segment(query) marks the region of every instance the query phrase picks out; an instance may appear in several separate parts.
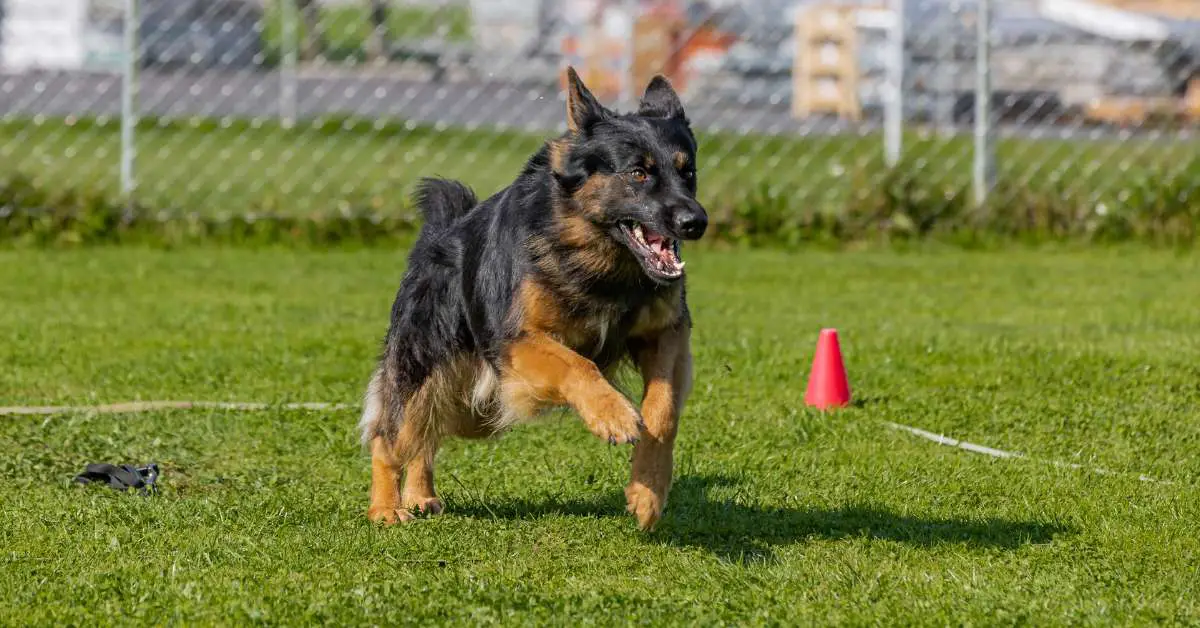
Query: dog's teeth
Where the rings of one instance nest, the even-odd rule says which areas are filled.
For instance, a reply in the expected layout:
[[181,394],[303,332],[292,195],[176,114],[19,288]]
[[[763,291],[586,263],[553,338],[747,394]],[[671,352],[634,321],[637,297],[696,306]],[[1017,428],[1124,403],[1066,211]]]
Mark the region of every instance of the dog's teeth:
[[676,264],[676,268],[680,271],[682,271],[686,263],[687,262],[681,261],[680,261]]

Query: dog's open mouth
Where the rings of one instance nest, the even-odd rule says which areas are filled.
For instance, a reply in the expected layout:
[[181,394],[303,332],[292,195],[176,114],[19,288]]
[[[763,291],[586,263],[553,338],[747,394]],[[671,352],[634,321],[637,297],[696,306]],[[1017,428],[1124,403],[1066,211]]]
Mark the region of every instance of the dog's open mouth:
[[624,221],[620,223],[620,228],[625,235],[629,242],[629,247],[639,259],[646,270],[651,274],[666,279],[674,279],[682,276],[685,263],[678,258],[676,244],[674,240],[651,230],[639,223],[632,221]]

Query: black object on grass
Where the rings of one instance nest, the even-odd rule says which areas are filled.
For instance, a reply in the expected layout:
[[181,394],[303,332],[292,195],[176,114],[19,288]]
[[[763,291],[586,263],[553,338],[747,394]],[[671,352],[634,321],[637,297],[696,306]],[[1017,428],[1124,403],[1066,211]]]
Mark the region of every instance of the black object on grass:
[[98,483],[102,482],[117,490],[137,489],[139,493],[144,495],[157,490],[156,483],[159,473],[157,464],[151,463],[143,467],[136,467],[129,465],[122,465],[118,466],[106,463],[88,464],[84,471],[73,479],[80,484]]

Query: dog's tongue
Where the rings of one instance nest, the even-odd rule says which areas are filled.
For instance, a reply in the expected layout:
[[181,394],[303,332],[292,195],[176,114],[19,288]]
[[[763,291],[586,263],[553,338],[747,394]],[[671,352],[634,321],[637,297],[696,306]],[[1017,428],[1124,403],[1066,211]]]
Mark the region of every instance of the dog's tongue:
[[661,262],[668,268],[672,268],[678,263],[673,250],[665,237],[659,234],[648,231],[645,235],[645,240],[649,247],[656,255]]

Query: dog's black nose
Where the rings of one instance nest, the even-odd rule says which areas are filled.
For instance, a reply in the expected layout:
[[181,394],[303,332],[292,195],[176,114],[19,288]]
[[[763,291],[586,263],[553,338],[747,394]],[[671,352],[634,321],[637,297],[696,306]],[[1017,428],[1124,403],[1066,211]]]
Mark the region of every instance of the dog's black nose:
[[675,214],[675,229],[678,235],[682,239],[693,240],[698,239],[703,235],[706,230],[708,222],[706,214],[702,211],[684,210]]

